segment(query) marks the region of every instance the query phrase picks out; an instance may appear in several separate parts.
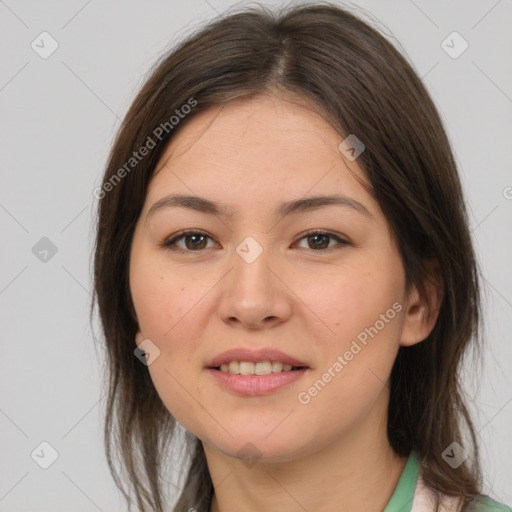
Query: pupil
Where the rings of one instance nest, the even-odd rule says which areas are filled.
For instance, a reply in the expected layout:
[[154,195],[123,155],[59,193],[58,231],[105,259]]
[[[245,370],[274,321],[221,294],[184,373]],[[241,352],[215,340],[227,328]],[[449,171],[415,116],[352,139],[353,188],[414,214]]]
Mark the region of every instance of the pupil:
[[198,248],[203,241],[204,243],[204,235],[189,235],[188,238],[188,240],[194,240],[196,241],[192,241],[192,247],[194,248]]
[[[313,235],[309,238],[315,240],[313,243],[313,245],[317,248],[322,247],[320,248],[325,248],[328,244],[328,242],[326,246],[325,241],[327,240],[328,236],[329,235]],[[318,244],[319,239],[324,239],[319,242]]]

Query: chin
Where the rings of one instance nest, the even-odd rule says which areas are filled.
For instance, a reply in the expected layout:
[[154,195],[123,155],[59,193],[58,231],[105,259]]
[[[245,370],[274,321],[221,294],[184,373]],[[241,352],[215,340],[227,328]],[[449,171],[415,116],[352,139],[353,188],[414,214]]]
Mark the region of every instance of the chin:
[[218,441],[208,440],[207,442],[213,449],[221,452],[226,456],[238,459],[248,467],[252,467],[255,463],[266,463],[270,464],[290,461],[298,457],[307,453],[307,448],[304,444],[304,439],[293,439],[283,431],[280,435],[272,433],[266,438],[260,431],[258,435],[249,432],[245,435],[240,433],[232,438],[224,439],[223,442]]

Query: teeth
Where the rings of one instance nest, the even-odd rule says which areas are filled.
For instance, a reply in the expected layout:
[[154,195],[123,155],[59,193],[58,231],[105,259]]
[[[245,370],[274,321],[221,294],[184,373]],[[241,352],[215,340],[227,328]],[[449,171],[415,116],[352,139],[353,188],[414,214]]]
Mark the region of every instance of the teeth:
[[278,361],[265,361],[256,363],[245,361],[230,361],[232,362],[221,364],[220,369],[221,371],[234,374],[249,375],[267,375],[273,373],[278,373],[282,371],[292,371],[292,365],[282,363]]
[[272,372],[275,373],[282,371],[283,367],[283,365],[281,362],[277,361],[273,361],[271,367],[272,365]]
[[239,373],[242,375],[253,375],[255,372],[255,364],[251,362],[249,362],[241,361],[239,365]]
[[266,361],[264,362],[259,362],[255,364],[254,369],[254,373],[257,375],[266,375],[272,373],[271,361]]

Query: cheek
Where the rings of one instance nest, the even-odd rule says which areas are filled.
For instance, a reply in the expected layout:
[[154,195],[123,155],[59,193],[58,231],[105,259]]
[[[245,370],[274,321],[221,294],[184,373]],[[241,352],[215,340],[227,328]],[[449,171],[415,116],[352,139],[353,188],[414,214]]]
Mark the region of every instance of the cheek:
[[[160,260],[153,255],[153,261],[141,251],[141,255],[134,255],[130,269],[130,284],[132,296],[140,328],[144,337],[150,339],[160,351],[159,357],[148,368],[156,389],[171,412],[175,412],[175,408],[190,401],[190,395],[183,394],[185,384],[188,391],[194,393],[195,382],[190,376],[200,363],[198,356],[202,337],[206,329],[210,312],[207,297],[209,291],[215,283],[211,272],[207,275],[202,275],[198,272],[193,276],[182,268]],[[174,397],[172,403],[168,400],[170,396]]]
[[398,350],[403,313],[403,271],[394,259],[383,259],[378,267],[372,259],[347,269],[337,269],[329,275],[308,279],[308,295],[304,301],[316,315],[320,317],[326,327],[316,338],[320,356],[313,377],[307,385],[313,387],[302,390],[307,393],[302,403],[310,398],[309,406],[321,416],[326,403],[339,404],[342,417],[349,410],[356,411],[369,406],[384,389]]
[[152,262],[142,254],[141,256],[134,255],[130,268],[130,289],[140,327],[145,337],[152,339],[157,343],[162,343],[181,321],[198,300],[197,297],[200,292],[196,278],[192,278],[178,268],[170,270],[159,262]]
[[138,274],[131,284],[132,297],[140,328],[144,336],[151,339],[158,344],[165,332],[172,328],[181,313],[180,301],[172,300],[173,293],[169,290],[174,288],[174,284],[165,279],[151,275]]
[[[386,322],[386,331],[389,325],[398,323],[395,319],[397,311],[391,308],[395,302],[403,300],[403,282],[401,274],[401,268],[396,268],[392,260],[388,266],[384,261],[380,263],[380,268],[371,260],[344,268],[337,267],[334,271],[320,273],[311,273],[305,274],[300,285],[300,300],[310,308],[309,317],[316,317],[316,321],[322,320],[324,334],[322,338],[327,345],[338,350],[342,348],[359,334],[379,321],[378,327],[381,327],[380,316],[384,313]],[[388,316],[385,312],[391,309]]]
[[149,338],[159,348],[160,354],[148,367],[149,374],[157,392],[168,411],[186,428],[194,429],[194,417],[191,397],[200,396],[200,390],[196,382],[191,376],[191,371],[197,364],[197,353],[201,330],[202,304],[200,297],[205,294],[206,283],[202,284],[196,279],[179,270],[170,271],[160,268],[148,269],[150,265],[139,265],[135,259],[132,269],[131,290],[140,328],[145,338]]

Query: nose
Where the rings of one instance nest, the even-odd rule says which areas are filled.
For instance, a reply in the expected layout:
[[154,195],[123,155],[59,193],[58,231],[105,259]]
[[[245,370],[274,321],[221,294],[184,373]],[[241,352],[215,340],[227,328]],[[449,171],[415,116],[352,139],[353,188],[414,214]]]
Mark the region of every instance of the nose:
[[276,326],[288,320],[292,311],[292,294],[283,281],[282,277],[278,278],[279,274],[275,258],[271,258],[270,250],[264,249],[255,260],[245,259],[239,253],[234,251],[231,261],[232,269],[223,281],[222,294],[218,308],[218,312],[222,320],[234,327],[240,327],[252,330],[264,329]]

